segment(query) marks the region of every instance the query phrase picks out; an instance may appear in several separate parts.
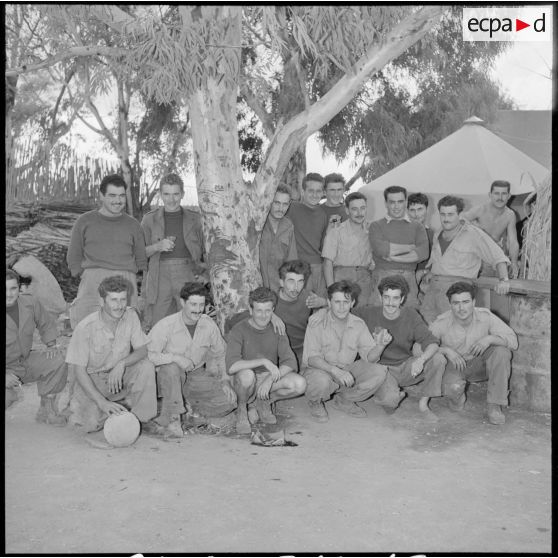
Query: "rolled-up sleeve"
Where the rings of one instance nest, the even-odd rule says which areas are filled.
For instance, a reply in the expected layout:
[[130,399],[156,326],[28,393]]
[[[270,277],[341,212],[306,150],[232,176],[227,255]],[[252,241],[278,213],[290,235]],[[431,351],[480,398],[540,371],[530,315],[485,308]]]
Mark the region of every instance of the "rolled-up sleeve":
[[173,360],[172,354],[164,352],[166,343],[167,333],[165,325],[165,322],[159,321],[151,330],[148,335],[148,357],[151,362],[157,366],[171,363]]
[[325,236],[322,252],[322,257],[330,260],[335,261],[337,255],[338,245],[338,241],[339,237],[337,228],[329,228]]
[[474,245],[480,258],[494,267],[500,263],[510,264],[510,261],[503,251],[487,233],[477,227],[471,225],[477,238],[477,242]]
[[518,346],[518,339],[516,333],[506,324],[498,317],[491,313],[490,315],[489,330],[489,334],[497,336],[505,340],[508,348],[512,350],[517,350]]
[[321,352],[320,332],[319,328],[324,326],[319,324],[314,327],[308,326],[306,330],[303,348],[303,352],[302,363],[307,368],[309,359],[316,356],[324,358]]
[[89,360],[89,329],[87,329],[78,325],[74,331],[71,338],[67,349],[65,361],[69,364],[87,367]]

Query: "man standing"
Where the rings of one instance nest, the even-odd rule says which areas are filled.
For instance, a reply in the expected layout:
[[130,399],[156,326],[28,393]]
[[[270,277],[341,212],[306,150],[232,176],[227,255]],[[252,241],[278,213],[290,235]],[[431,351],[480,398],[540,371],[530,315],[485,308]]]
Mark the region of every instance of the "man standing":
[[441,340],[440,352],[448,359],[443,381],[443,392],[450,398],[449,407],[455,411],[462,410],[466,400],[465,389],[468,381],[488,380],[487,407],[488,420],[491,424],[500,425],[505,423],[505,416],[500,407],[508,405],[508,386],[511,369],[511,350],[518,349],[518,340],[514,331],[486,308],[475,308],[475,287],[468,282],[455,282],[446,292],[451,309],[439,316],[430,327],[433,334]]
[[348,217],[343,202],[343,197],[345,190],[345,180],[341,174],[337,173],[329,173],[324,179],[324,186],[326,201],[321,206],[328,218],[328,225],[338,225],[342,222],[347,220]]
[[[434,422],[439,418],[429,409],[428,404],[431,397],[438,397],[442,395],[442,380],[446,362],[444,357],[438,353],[439,342],[432,334],[423,320],[415,309],[403,307],[408,291],[408,285],[404,278],[396,275],[383,278],[378,287],[382,300],[382,307],[368,306],[356,310],[354,314],[363,319],[377,343],[386,330],[393,339],[384,349],[378,362],[387,367],[388,372],[386,380],[379,392],[398,394],[398,386],[405,387],[422,382],[419,409],[422,417]],[[420,343],[422,350],[421,356],[413,356],[413,347],[414,343]],[[394,409],[400,401],[396,399]]]
[[358,298],[358,305],[365,305],[371,303],[371,294],[372,270],[374,266],[368,232],[368,227],[365,221],[367,206],[367,200],[365,195],[359,192],[348,194],[345,200],[346,211],[349,219],[334,227],[329,227],[325,238],[322,252],[324,275],[327,286],[344,279],[352,281],[358,284],[361,290],[361,294]]
[[[410,220],[422,224],[425,228],[428,237],[429,247],[428,256],[430,256],[434,234],[434,230],[429,227],[426,222],[426,218],[429,202],[428,197],[422,193],[417,193],[408,195],[407,204],[407,212]],[[417,264],[416,273],[416,279],[419,286],[422,278],[427,272],[426,267],[428,260],[428,258]]]
[[146,251],[149,263],[143,295],[146,303],[145,315],[144,319],[148,327],[181,308],[180,291],[185,282],[198,280],[204,268],[201,262],[203,251],[203,237],[200,214],[180,205],[184,192],[184,183],[178,175],[171,173],[161,179],[160,190],[163,206],[151,211],[144,216],[141,225],[145,237]]
[[129,281],[120,276],[113,276],[103,279],[98,288],[98,293],[102,300],[102,307],[83,319],[75,328],[67,351],[66,360],[75,375],[77,381],[70,402],[73,423],[83,426],[87,432],[99,431],[110,414],[120,414],[128,409],[121,402],[126,403],[141,422],[145,423],[157,415],[156,387],[154,366],[147,358],[147,338],[143,332],[136,310],[128,307],[128,301],[133,288]]
[[298,258],[309,263],[311,268],[311,273],[307,287],[320,296],[325,296],[325,282],[323,274],[321,254],[323,239],[328,226],[328,218],[319,204],[322,197],[324,180],[322,176],[316,173],[310,173],[305,176],[302,186],[303,190],[302,202],[292,202],[286,216],[293,222]]
[[297,258],[296,244],[293,225],[289,218],[285,217],[291,201],[290,190],[284,185],[278,185],[265,225],[261,234],[259,257],[263,286],[269,288],[275,292],[279,291],[279,280],[278,269],[286,260],[293,260]]
[[302,361],[304,339],[309,316],[313,310],[327,305],[327,299],[318,296],[304,287],[310,273],[310,267],[308,263],[301,260],[286,261],[279,269],[280,287],[278,294],[278,301],[274,312],[285,324],[287,337],[300,365]]
[[[259,287],[249,294],[250,318],[236,324],[230,332],[227,340],[226,363],[228,374],[232,376],[238,402],[236,422],[236,431],[240,434],[250,434],[252,424],[257,421],[258,416],[262,422],[272,424],[278,422],[272,411],[272,405],[275,401],[296,397],[304,392],[306,385],[305,379],[295,372],[297,368],[296,358],[290,347],[286,336],[276,334],[271,324],[271,318],[278,296],[267,287]],[[255,401],[255,407],[248,412],[248,405]]]
[[83,318],[99,308],[98,287],[104,278],[117,274],[121,275],[131,283],[133,290],[131,294],[131,305],[137,307],[137,290],[136,273],[147,268],[144,238],[138,221],[125,213],[127,184],[120,175],[109,175],[103,178],[99,188],[100,192],[101,209],[90,211],[78,217],[72,229],[70,243],[67,254],[67,263],[73,277],[82,274],[77,296],[69,310],[73,329]]
[[[302,374],[307,382],[306,395],[312,417],[319,422],[328,422],[328,414],[324,403],[334,394],[333,404],[337,409],[354,417],[366,417],[366,411],[356,403],[366,400],[377,392],[386,379],[386,370],[384,366],[375,364],[384,348],[391,340],[389,333],[382,337],[379,345],[373,338],[363,320],[352,314],[351,310],[355,303],[354,284],[345,280],[329,285],[327,292],[329,309],[318,313],[308,324],[304,342]],[[391,401],[375,401],[381,405],[392,405]],[[357,354],[362,358],[355,361]]]
[[[56,412],[55,397],[65,388],[67,377],[67,366],[57,344],[58,333],[55,321],[38,300],[30,295],[19,294],[20,280],[18,273],[6,268],[6,352],[5,357],[6,379],[6,409],[18,399],[17,390],[22,384],[37,382],[37,390],[40,397],[40,406],[36,416],[38,422],[64,427],[68,419]],[[34,329],[39,331],[41,339],[46,346],[46,350],[32,350]]]
[[[462,213],[461,218],[475,224],[485,231],[504,251],[508,253],[511,260],[511,278],[517,278],[519,271],[519,245],[516,228],[516,213],[507,206],[510,196],[510,182],[502,180],[496,180],[491,184],[488,203],[474,207]],[[496,276],[496,271],[493,267],[483,265],[481,269],[481,276]]]
[[400,186],[390,186],[384,190],[384,198],[388,216],[371,224],[369,230],[370,242],[376,267],[374,273],[374,288],[375,304],[381,305],[381,299],[376,293],[377,286],[384,277],[399,274],[405,278],[409,286],[407,306],[414,307],[418,305],[417,295],[418,291],[415,274],[417,263],[428,258],[428,239],[426,231],[422,224],[411,221],[406,213],[406,205],[407,193],[406,189]]
[[148,358],[156,365],[157,384],[159,395],[162,399],[162,408],[159,417],[155,421],[165,428],[170,437],[182,437],[181,415],[186,412],[185,401],[190,403],[194,412],[211,417],[223,417],[235,408],[236,396],[225,368],[225,357],[226,345],[216,324],[210,317],[203,313],[209,293],[203,283],[186,282],[180,292],[182,311],[160,319],[149,332]]
[[434,234],[431,256],[428,264],[430,271],[422,280],[425,291],[425,295],[421,305],[420,312],[428,324],[432,323],[437,316],[450,308],[444,295],[450,285],[457,281],[463,280],[472,284],[477,277],[483,261],[497,268],[500,280],[495,288],[496,294],[507,294],[509,290],[509,281],[507,271],[508,258],[487,233],[462,219],[460,215],[463,210],[463,199],[450,196],[445,196],[438,201],[438,207],[442,229]]

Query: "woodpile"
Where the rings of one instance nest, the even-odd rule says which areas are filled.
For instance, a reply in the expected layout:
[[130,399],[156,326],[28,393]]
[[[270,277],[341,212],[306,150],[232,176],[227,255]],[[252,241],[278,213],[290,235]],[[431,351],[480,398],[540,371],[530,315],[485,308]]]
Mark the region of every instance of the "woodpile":
[[66,254],[70,239],[71,228],[79,215],[91,209],[93,207],[75,204],[63,204],[59,202],[51,202],[43,204],[13,204],[6,208],[6,265],[10,267],[24,255],[31,254],[38,258],[56,278],[68,303],[76,297],[79,279],[72,277],[66,263]]

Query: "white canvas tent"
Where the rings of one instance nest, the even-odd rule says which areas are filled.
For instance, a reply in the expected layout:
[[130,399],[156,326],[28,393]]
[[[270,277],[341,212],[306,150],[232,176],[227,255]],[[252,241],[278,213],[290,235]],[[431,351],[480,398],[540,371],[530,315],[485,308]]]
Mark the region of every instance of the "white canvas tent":
[[506,180],[510,182],[512,195],[529,193],[534,189],[530,175],[538,184],[550,173],[546,168],[484,127],[481,119],[473,117],[465,121],[461,128],[444,139],[359,189],[368,197],[368,220],[376,220],[386,215],[382,190],[391,185],[404,186],[409,193],[422,192],[430,198],[428,219],[434,229],[439,227],[439,222],[436,202],[445,195],[455,195],[464,198],[466,210],[473,205],[486,202],[491,183],[495,180]]

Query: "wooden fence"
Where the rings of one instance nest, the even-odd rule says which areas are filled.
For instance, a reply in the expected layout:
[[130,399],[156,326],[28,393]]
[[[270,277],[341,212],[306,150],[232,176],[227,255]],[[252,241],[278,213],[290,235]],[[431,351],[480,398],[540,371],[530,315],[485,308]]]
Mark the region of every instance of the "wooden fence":
[[99,183],[105,175],[117,172],[119,165],[115,160],[94,158],[82,153],[78,153],[66,145],[58,144],[51,149],[44,143],[40,143],[31,139],[15,142],[11,157],[6,162],[6,203],[51,200],[93,203],[97,200]]

